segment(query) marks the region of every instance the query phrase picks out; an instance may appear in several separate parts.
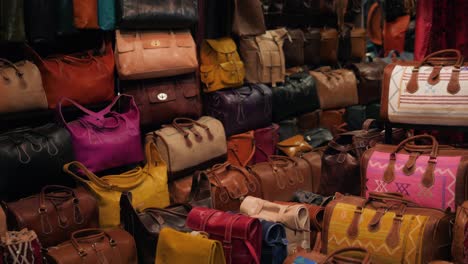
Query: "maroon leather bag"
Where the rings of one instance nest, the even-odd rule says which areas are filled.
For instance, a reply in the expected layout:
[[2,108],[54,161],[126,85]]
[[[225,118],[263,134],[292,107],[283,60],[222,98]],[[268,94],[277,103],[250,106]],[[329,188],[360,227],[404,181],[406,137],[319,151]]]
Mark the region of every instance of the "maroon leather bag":
[[254,164],[267,161],[269,156],[275,154],[275,150],[276,146],[279,141],[279,133],[278,135],[279,127],[277,124],[271,124],[273,125],[263,128],[254,130],[255,146],[256,149],[252,162]]
[[260,264],[262,233],[262,227],[259,220],[244,215],[229,213],[207,208],[199,207],[194,207],[188,215],[186,223],[187,227],[197,231],[202,231],[208,233],[210,238],[222,242],[224,250],[224,254],[226,259],[226,264]]

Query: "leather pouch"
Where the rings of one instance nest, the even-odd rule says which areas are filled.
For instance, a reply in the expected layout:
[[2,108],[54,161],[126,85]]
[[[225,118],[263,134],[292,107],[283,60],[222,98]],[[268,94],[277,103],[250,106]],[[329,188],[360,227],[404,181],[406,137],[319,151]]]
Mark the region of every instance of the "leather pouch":
[[227,142],[228,148],[227,146],[228,152],[228,162],[233,165],[237,166],[244,167],[249,164],[250,164],[254,156],[256,150],[255,146],[254,131],[251,131],[241,134],[234,135],[229,138]]
[[278,143],[277,148],[289,157],[294,157],[299,156],[307,152],[309,152],[313,150],[313,148],[305,141],[303,136],[301,135],[297,135],[295,136],[290,138],[282,141]]
[[316,148],[321,147],[325,145],[334,138],[333,137],[332,133],[327,129],[323,128],[317,128],[315,129],[314,129],[303,132],[303,137],[308,144],[313,148]]

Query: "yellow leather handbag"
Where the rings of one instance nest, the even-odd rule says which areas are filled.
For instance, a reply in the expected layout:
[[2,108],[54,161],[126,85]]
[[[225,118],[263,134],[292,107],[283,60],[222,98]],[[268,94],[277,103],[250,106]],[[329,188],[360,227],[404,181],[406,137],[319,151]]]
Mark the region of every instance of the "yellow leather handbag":
[[170,228],[163,228],[160,233],[157,247],[155,264],[169,264],[180,263],[203,264],[226,264],[222,245],[220,241],[208,239],[205,235],[198,233],[200,232],[185,233],[174,230]]
[[135,208],[140,211],[152,207],[165,207],[170,204],[167,180],[167,167],[164,161],[160,158],[153,141],[146,142],[146,156],[147,162],[146,166],[136,168],[119,175],[111,175],[99,177],[94,174],[79,162],[75,161],[64,165],[64,171],[86,186],[91,193],[95,196],[98,201],[99,207],[99,222],[101,228],[117,227],[120,223],[120,212],[119,207],[121,192],[132,192],[133,196],[132,203]]

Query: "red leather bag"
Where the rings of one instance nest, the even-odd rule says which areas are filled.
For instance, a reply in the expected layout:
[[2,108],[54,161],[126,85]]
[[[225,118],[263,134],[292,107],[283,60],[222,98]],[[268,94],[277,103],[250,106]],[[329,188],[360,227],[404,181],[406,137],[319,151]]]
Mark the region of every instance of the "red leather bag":
[[254,218],[239,214],[228,213],[212,209],[200,207],[194,207],[188,215],[186,223],[187,227],[197,231],[202,231],[209,234],[210,239],[221,241],[223,244],[224,253],[226,260],[226,264],[260,264],[262,233],[262,227],[259,220]]
[[256,151],[252,160],[252,164],[256,164],[256,163],[268,161],[268,156],[275,154],[276,145],[279,141],[279,133],[278,135],[279,127],[277,124],[272,124],[271,126],[255,130],[254,133]]

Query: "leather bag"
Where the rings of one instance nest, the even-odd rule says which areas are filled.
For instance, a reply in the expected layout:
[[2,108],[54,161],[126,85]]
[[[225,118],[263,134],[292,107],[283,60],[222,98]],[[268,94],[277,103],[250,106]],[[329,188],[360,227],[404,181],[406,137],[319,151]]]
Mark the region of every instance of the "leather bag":
[[160,241],[158,244],[155,264],[185,263],[204,264],[222,264],[226,263],[223,250],[222,244],[220,241],[208,239],[208,236],[199,232],[185,233],[174,230],[170,228],[164,228],[160,234]]
[[24,42],[26,39],[24,24],[24,0],[3,0],[0,9],[0,16],[2,19],[0,22],[0,41],[5,42]]
[[233,23],[232,32],[239,36],[260,35],[264,34],[266,31],[265,21],[260,0],[234,0],[234,6]]
[[466,230],[466,228],[468,225],[468,201],[464,201],[462,205],[457,208],[457,211],[454,225],[453,226],[453,238],[451,252],[455,263],[465,263],[468,258],[468,249],[467,245],[468,241]]
[[[350,263],[359,264],[371,264],[371,256],[367,250],[367,249],[360,247],[349,247],[347,248],[339,249],[327,256],[318,252],[314,251],[308,252],[304,251],[300,251],[297,253],[288,257],[283,264],[289,264],[300,263],[299,260],[306,259],[312,261],[312,263],[323,264],[333,264],[331,263],[342,264]],[[356,252],[358,254],[356,257]]]
[[159,127],[160,125],[170,123],[175,117],[182,117],[199,118],[202,114],[202,105],[200,95],[199,83],[196,78],[195,74],[189,74],[171,77],[152,79],[125,81],[120,83],[121,88],[125,93],[133,96],[140,112],[140,122],[142,126]]
[[244,64],[241,60],[238,53],[236,43],[231,38],[225,37],[226,38],[214,39],[208,39],[204,40],[201,47],[200,56],[201,63],[200,68],[201,81],[205,84],[204,91],[207,92],[212,92],[220,89],[227,88],[237,87],[244,84],[245,72]]
[[26,34],[30,43],[38,44],[45,43],[53,43],[55,40],[56,31],[57,11],[56,12],[57,4],[55,1],[39,0],[28,0],[24,2],[24,19]]
[[191,229],[208,233],[211,239],[217,240],[222,242],[225,256],[227,264],[259,264],[261,255],[262,227],[259,220],[244,215],[229,213],[201,207],[196,207],[191,210],[188,216],[186,224]]
[[320,117],[322,112],[319,108],[317,110],[301,115],[297,118],[297,124],[300,129],[305,130],[315,129],[320,127]]
[[261,264],[282,264],[284,260],[287,256],[287,245],[286,232],[284,227],[282,224],[268,221],[264,220],[261,220],[262,228],[262,237]]
[[278,133],[279,127],[277,124],[271,124],[270,126],[258,129],[257,128],[254,132],[255,145],[256,149],[252,162],[254,164],[261,162],[267,161],[269,156],[275,154],[276,146],[279,141],[279,137]]
[[305,30],[304,31],[304,36],[305,40],[304,45],[304,63],[307,65],[311,65],[316,66],[320,64],[320,58],[321,36],[320,29],[314,28],[309,28]]
[[241,204],[240,212],[254,218],[260,218],[269,221],[280,223],[284,225],[288,242],[287,249],[289,255],[300,249],[310,249],[310,240],[309,231],[310,221],[307,209],[301,205],[281,205],[254,197],[248,195]]
[[347,131],[348,129],[348,125],[345,118],[346,116],[346,109],[342,108],[341,109],[329,110],[320,111],[319,116],[319,126],[327,129],[331,132],[334,137],[338,135]]
[[325,209],[324,224],[322,236],[322,255],[336,250],[364,243],[371,256],[373,263],[413,263],[425,263],[438,259],[449,259],[450,245],[450,222],[454,217],[440,210],[420,207],[401,195],[390,193],[371,193],[368,199],[354,196],[344,196],[329,203]]
[[285,57],[283,51],[283,45],[287,32],[286,28],[281,28],[279,29],[266,31],[263,35],[251,37],[242,37],[240,40],[240,49],[241,55],[245,64],[246,73],[245,77],[247,82],[252,83],[265,83],[272,84],[274,86],[285,81]]
[[229,136],[268,126],[272,121],[272,92],[270,88],[262,84],[250,84],[240,88],[217,91],[212,93],[208,93],[204,98],[205,113],[217,119],[223,123],[226,136]]
[[110,101],[114,96],[114,59],[111,42],[107,42],[103,52],[95,53],[89,51],[81,54],[59,55],[43,59],[33,50],[29,48],[25,51],[30,55],[40,71],[49,106],[49,108],[56,108],[58,102],[62,97],[66,97],[76,101],[77,103],[85,105],[101,103],[106,101]]
[[117,10],[118,24],[120,29],[182,29],[189,28],[195,24],[198,20],[198,1],[190,0],[175,1],[173,0],[166,0],[155,2],[151,0],[119,0],[116,2]]
[[356,77],[352,71],[344,69],[333,70],[324,68],[322,68],[317,71],[310,71],[309,73],[315,78],[318,96],[319,98],[321,109],[333,109],[345,107],[358,104],[358,94]]
[[71,264],[77,264],[85,262],[92,263],[98,263],[101,261],[105,263],[121,263],[138,264],[135,242],[132,236],[125,231],[117,228],[108,230],[94,229],[85,229],[74,232],[70,237],[70,240],[54,247],[49,247],[45,256],[49,264],[60,264],[64,263]]
[[[67,98],[62,98],[58,105],[58,112],[63,124],[71,134],[74,151],[76,160],[82,163],[93,172],[97,172],[142,161],[144,156],[141,144],[139,124],[140,120],[139,111],[132,96],[123,94],[118,96],[105,108],[98,112],[94,112],[87,109],[74,101]],[[71,103],[86,114],[76,120],[69,122],[66,121],[62,113],[62,101],[67,101]],[[117,104],[119,104],[121,111],[116,110]]]
[[300,129],[298,126],[298,119],[296,118],[291,118],[289,119],[283,120],[279,122],[278,121],[279,129],[278,133],[279,135],[279,140],[282,141],[295,136],[301,133]]
[[292,202],[315,205],[319,206],[324,207],[331,201],[335,199],[335,196],[324,196],[311,192],[300,190],[299,190],[294,193],[294,198],[293,196]]
[[284,54],[285,58],[286,67],[300,66],[304,65],[304,52],[305,36],[302,30],[298,29],[289,29],[286,34],[287,37],[284,42],[283,49]]
[[278,122],[292,116],[314,111],[320,107],[315,79],[306,72],[301,72],[287,76],[284,84],[271,88],[273,93],[273,118],[274,122]]
[[36,234],[33,230],[23,229],[19,231],[11,231],[7,232],[5,236],[0,237],[0,253],[3,253],[0,259],[0,263],[20,263],[43,264],[43,257],[41,253],[41,245]]
[[55,23],[57,35],[61,36],[73,34],[78,32],[76,28],[74,26],[74,17],[73,4],[73,0],[56,0],[56,5],[58,6],[54,9],[57,13],[57,20]]
[[311,146],[304,140],[304,136],[300,135],[296,135],[296,136],[290,138],[282,141],[278,143],[277,148],[286,155],[291,158],[294,157],[299,156],[307,152],[309,152],[313,150],[312,146]]
[[324,128],[317,128],[315,129],[310,130],[303,132],[303,136],[306,142],[313,148],[318,148],[328,144],[328,142],[332,140],[333,139],[333,135],[332,134],[328,129]]
[[0,113],[17,112],[32,110],[47,109],[47,98],[42,83],[41,75],[38,68],[34,64],[27,60],[13,63],[5,59],[0,59],[0,74],[3,78],[4,81],[0,83],[0,94],[2,95],[0,98]]
[[365,105],[380,100],[381,96],[382,79],[384,71],[384,69],[387,64],[383,62],[369,62],[367,63],[360,63],[348,64],[345,68],[352,70],[355,75],[357,80],[357,84],[359,103]]
[[356,61],[362,61],[365,59],[366,55],[366,40],[367,42],[366,35],[366,30],[363,28],[355,28],[353,27],[350,33],[351,49],[351,55],[350,53],[351,60]]
[[115,56],[116,66],[120,79],[143,79],[172,76],[195,72],[198,67],[195,43],[189,31],[126,31],[116,30],[116,49]]
[[169,181],[172,181],[185,175],[208,168],[215,164],[225,162],[227,157],[227,143],[224,128],[221,122],[211,117],[203,116],[196,121],[188,118],[175,118],[171,125],[166,126],[161,129],[148,134],[147,141],[154,141],[160,156],[164,160],[167,165]]
[[[53,184],[70,185],[74,183],[64,175],[62,171],[63,165],[74,160],[74,154],[70,135],[67,130],[55,124],[50,123],[43,126],[33,128],[25,127],[19,128],[0,134],[0,169],[2,172],[2,177],[0,177],[0,200],[12,201],[38,193],[44,185]],[[21,185],[21,189],[16,187]]]
[[99,222],[101,228],[114,227],[120,225],[119,205],[121,193],[126,192],[133,192],[133,198],[132,203],[137,210],[143,210],[147,208],[160,207],[168,206],[170,202],[167,183],[167,166],[159,157],[153,142],[146,143],[146,157],[147,163],[143,168],[139,167],[123,173],[119,175],[110,175],[98,177],[79,162],[73,162],[65,165],[64,170],[69,174],[78,182],[85,186],[94,196],[98,200],[99,210]]
[[138,255],[139,263],[148,264],[154,264],[159,237],[163,229],[170,228],[183,232],[190,232],[191,230],[184,225],[189,211],[191,210],[191,206],[186,204],[182,205],[176,205],[165,208],[147,208],[141,211],[137,211],[132,204],[132,193],[128,192],[123,192],[120,201],[120,209],[121,221],[125,230],[131,234],[135,239]]
[[[168,183],[169,190],[171,203],[188,203],[192,185],[193,174],[184,177],[173,181]],[[212,206],[211,205],[211,200],[210,203],[209,201],[210,205],[208,207]]]
[[98,0],[73,0],[74,20],[74,24],[76,28],[83,29],[99,29],[98,18]]
[[326,65],[333,65],[337,64],[338,60],[338,54],[337,56],[338,46],[338,33],[336,29],[328,28],[326,28],[321,30],[320,55],[320,63]]
[[73,189],[63,186],[53,185],[49,185],[42,188],[39,194],[10,203],[6,205],[8,215],[10,223],[9,224],[11,230],[20,230],[26,228],[35,231],[43,247],[49,247],[67,241],[70,235],[75,231],[86,228],[97,228],[99,223],[98,208],[97,202],[94,197],[83,189]]
[[113,0],[98,0],[98,22],[100,29],[105,30],[114,30],[115,28],[116,19],[115,14],[115,1]]
[[248,132],[231,136],[227,142],[227,159],[230,164],[237,166],[244,167],[251,163],[252,160],[256,151],[254,135],[254,131],[248,131]]
[[[452,212],[466,200],[468,166],[468,150],[439,147],[437,140],[431,135],[419,135],[405,140],[396,146],[379,144],[364,153],[361,163],[362,183],[362,194],[368,196],[370,192],[398,192],[408,196],[414,201],[422,206],[444,210],[450,208]],[[420,139],[427,139],[431,141],[430,145],[421,145],[414,147],[408,147],[408,143]]]

